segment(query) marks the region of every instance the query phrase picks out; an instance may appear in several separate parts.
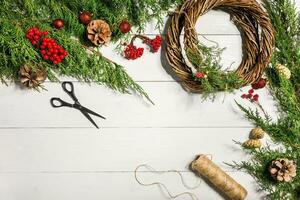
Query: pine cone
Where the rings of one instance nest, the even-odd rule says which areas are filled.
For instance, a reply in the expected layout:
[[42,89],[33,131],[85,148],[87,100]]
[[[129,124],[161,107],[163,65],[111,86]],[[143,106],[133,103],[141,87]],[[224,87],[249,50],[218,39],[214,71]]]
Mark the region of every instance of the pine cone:
[[94,20],[90,22],[87,27],[87,36],[90,41],[97,46],[101,45],[99,44],[104,44],[110,42],[112,33],[109,26],[105,21],[101,20]]
[[262,139],[264,136],[265,132],[260,128],[255,128],[251,130],[250,135],[250,139]]
[[294,161],[284,158],[282,159],[273,160],[270,166],[269,167],[269,171],[272,177],[276,180],[280,182],[291,182],[296,175],[296,165],[294,162]]
[[291,75],[291,72],[286,66],[279,63],[276,64],[276,69],[277,69],[279,73],[287,79],[290,79]]
[[29,88],[35,88],[39,86],[40,86],[40,84],[44,82],[47,76],[47,72],[44,70],[33,70],[33,68],[32,67],[28,65],[25,65],[21,67],[19,73],[19,79],[21,83],[25,86]]
[[260,140],[252,139],[250,139],[246,141],[243,143],[243,146],[246,148],[259,148],[263,145],[262,144]]

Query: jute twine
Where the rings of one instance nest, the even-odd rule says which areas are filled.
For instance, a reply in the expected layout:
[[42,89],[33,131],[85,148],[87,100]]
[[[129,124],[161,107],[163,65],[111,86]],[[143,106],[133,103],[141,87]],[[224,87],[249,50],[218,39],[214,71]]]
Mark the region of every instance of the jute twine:
[[[200,82],[195,81],[192,70],[186,63],[182,51],[188,49],[196,50],[196,52],[201,53],[197,47],[198,41],[197,33],[195,29],[195,25],[199,17],[213,9],[219,9],[229,13],[233,21],[239,29],[242,35],[243,49],[243,58],[241,64],[235,72],[244,81],[245,85],[255,82],[261,77],[271,58],[274,48],[274,29],[267,14],[262,8],[259,3],[254,0],[186,0],[181,7],[178,8],[171,18],[171,22],[167,32],[166,40],[167,44],[166,55],[168,61],[174,71],[183,83],[183,85],[188,91],[196,93],[202,93],[203,89],[199,83]],[[183,48],[180,42],[180,34],[184,28],[184,35]]]
[[238,183],[215,164],[205,155],[199,155],[191,164],[191,169],[198,174],[205,178],[210,182],[220,191],[226,195],[229,199],[236,200],[243,200],[247,197],[247,192],[245,188]]

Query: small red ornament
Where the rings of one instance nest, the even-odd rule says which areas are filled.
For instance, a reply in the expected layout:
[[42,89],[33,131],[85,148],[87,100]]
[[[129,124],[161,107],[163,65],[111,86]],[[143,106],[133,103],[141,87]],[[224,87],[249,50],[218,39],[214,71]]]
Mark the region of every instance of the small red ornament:
[[119,26],[120,31],[125,34],[126,33],[127,33],[131,30],[131,26],[129,22],[127,21],[122,21]]
[[80,12],[79,17],[79,19],[80,23],[81,23],[85,25],[89,24],[91,22],[93,14],[87,11],[82,11],[84,12]]
[[62,29],[64,26],[64,20],[62,19],[55,19],[52,23],[53,26],[57,29]]
[[253,89],[260,89],[265,87],[267,83],[267,79],[261,78],[258,82],[254,83],[251,85]]

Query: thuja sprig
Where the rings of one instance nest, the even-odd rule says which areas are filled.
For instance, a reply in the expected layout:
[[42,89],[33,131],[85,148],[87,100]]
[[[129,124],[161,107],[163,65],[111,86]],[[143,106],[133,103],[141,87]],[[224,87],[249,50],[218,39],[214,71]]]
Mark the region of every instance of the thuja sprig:
[[[266,73],[269,83],[270,92],[278,108],[278,118],[273,120],[261,117],[260,113],[251,109],[246,108],[239,104],[238,105],[245,114],[248,119],[268,133],[274,142],[281,144],[281,148],[277,150],[268,146],[258,150],[244,150],[252,155],[252,160],[239,163],[234,163],[233,166],[239,169],[245,169],[249,174],[253,176],[259,185],[259,189],[267,193],[266,198],[274,200],[280,199],[289,200],[295,200],[300,198],[300,165],[299,161],[300,155],[300,106],[299,99],[300,67],[300,18],[297,13],[295,5],[289,0],[263,0],[265,7],[268,12],[276,31],[276,48],[271,64]],[[297,162],[297,175],[291,183],[279,183],[270,178],[270,175],[267,169],[271,161],[279,158],[288,158]],[[285,64],[290,70],[292,75],[290,80],[284,78],[278,73],[277,69],[273,68],[278,63]]]

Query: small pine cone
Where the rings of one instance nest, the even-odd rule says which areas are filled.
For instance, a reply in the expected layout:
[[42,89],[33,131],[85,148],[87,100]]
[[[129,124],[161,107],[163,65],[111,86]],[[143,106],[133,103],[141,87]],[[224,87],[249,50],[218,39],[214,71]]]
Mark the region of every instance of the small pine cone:
[[279,63],[276,64],[276,69],[277,69],[279,73],[287,79],[290,79],[291,75],[291,72],[286,66]]
[[250,139],[262,139],[264,136],[265,132],[260,128],[255,128],[251,130],[250,135]]
[[260,140],[252,139],[250,139],[246,141],[243,143],[243,146],[246,148],[259,148],[263,145],[262,144]]
[[274,179],[275,180],[279,182],[291,182],[296,175],[296,165],[294,162],[294,161],[284,158],[279,158],[281,159],[273,160],[271,163],[269,167],[269,172],[270,174]]
[[97,46],[110,42],[112,33],[110,29],[110,27],[105,21],[101,20],[92,20],[87,26],[87,36],[90,41]]
[[31,66],[27,65],[25,65],[21,67],[19,73],[19,79],[22,84],[26,87],[31,88],[35,88],[41,85],[45,80],[47,76],[47,72],[44,70],[38,69],[40,70],[34,70]]

